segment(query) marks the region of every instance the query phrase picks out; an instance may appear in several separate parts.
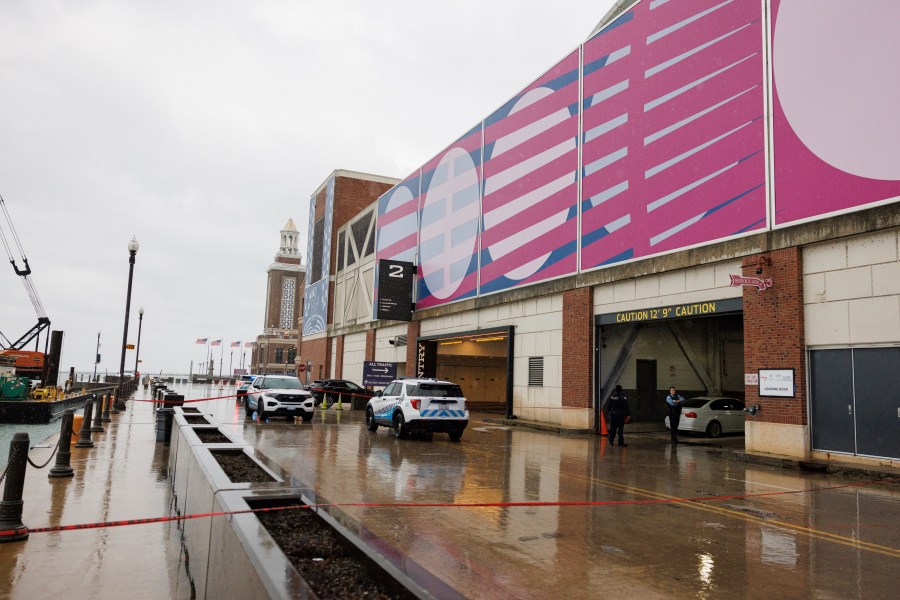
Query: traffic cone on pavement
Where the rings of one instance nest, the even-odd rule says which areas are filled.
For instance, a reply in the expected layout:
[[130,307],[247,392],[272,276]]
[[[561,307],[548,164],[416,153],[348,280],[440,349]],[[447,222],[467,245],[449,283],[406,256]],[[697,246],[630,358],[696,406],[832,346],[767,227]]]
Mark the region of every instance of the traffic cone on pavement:
[[339,396],[336,408],[336,410],[341,411],[342,409],[342,396]]

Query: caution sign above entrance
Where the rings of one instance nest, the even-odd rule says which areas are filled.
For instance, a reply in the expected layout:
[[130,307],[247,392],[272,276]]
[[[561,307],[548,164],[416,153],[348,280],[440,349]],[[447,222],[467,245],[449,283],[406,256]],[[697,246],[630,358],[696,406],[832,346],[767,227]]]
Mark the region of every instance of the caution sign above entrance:
[[742,298],[737,298],[680,304],[662,307],[631,310],[598,315],[597,324],[604,325],[659,321],[672,319],[689,318],[718,315],[742,311]]

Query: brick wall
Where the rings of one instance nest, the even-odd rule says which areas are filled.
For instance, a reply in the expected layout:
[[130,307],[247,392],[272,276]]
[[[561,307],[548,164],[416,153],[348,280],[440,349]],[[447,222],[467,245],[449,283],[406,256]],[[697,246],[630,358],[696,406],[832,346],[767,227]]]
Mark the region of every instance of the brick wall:
[[284,271],[277,269],[272,269],[268,274],[268,289],[264,328],[281,328],[280,322],[283,282],[284,278],[291,278],[295,280],[295,293],[292,323],[292,327],[296,327],[300,316],[305,283],[305,274],[301,272]]
[[[760,292],[754,287],[745,287],[743,293],[744,345],[745,373],[756,373],[759,368],[794,368],[796,396],[792,398],[760,398],[758,385],[745,385],[747,405],[759,404],[760,410],[754,421],[799,425],[807,425],[806,374],[802,265],[799,247],[791,248],[745,257],[742,263],[742,274],[747,277],[773,278],[773,287]],[[757,275],[759,256],[768,259],[770,265],[760,264],[763,274]]]
[[563,293],[562,325],[562,370],[561,374],[562,392],[562,405],[566,407],[589,408],[592,404],[592,384],[593,370],[592,366],[593,350],[593,287],[586,287],[568,291]]
[[374,361],[375,359],[376,336],[378,330],[373,328],[366,331],[365,350],[364,361]]
[[312,361],[312,368],[310,372],[310,380],[327,378],[331,368],[330,338],[326,337],[322,337],[314,340],[307,339],[303,340],[303,347],[304,353],[302,357],[304,362],[308,361]]

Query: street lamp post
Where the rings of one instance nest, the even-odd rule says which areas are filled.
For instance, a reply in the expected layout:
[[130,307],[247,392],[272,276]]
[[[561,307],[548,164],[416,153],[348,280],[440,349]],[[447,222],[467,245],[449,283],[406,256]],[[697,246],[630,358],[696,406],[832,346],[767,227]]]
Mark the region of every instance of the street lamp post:
[[101,332],[98,331],[97,346],[95,356],[95,363],[92,382],[97,382],[97,367],[100,361],[99,360],[100,352],[99,354],[100,342],[100,338]]
[[127,339],[129,319],[134,265],[135,263],[135,258],[139,245],[135,237],[128,242],[129,260],[129,270],[126,303],[123,338],[120,364],[119,379],[116,397],[115,409],[120,412],[126,409],[123,398],[124,384],[124,372],[127,344]]
[[138,372],[139,356],[141,335],[142,323],[142,319],[145,311],[142,306],[138,311],[139,315],[139,328],[136,349],[135,367],[134,371],[136,377]]

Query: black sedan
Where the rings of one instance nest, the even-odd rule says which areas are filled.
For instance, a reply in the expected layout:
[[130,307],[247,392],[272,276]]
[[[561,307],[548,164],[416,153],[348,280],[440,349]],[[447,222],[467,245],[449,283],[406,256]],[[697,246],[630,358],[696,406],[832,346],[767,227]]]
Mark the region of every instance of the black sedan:
[[342,402],[351,403],[354,397],[362,399],[364,405],[367,400],[375,395],[374,391],[364,388],[353,382],[348,380],[328,379],[330,380],[316,381],[310,385],[309,389],[319,405],[324,398],[326,405],[330,407],[340,398]]

